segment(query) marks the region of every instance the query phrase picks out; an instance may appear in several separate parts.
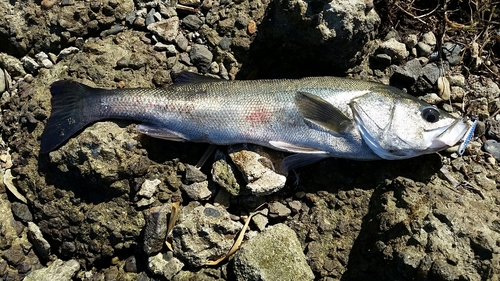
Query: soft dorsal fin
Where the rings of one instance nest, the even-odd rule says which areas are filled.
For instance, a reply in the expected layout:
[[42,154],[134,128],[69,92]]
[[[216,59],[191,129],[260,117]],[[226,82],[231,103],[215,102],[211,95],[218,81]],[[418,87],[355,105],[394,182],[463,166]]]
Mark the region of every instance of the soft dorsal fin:
[[295,98],[296,107],[303,118],[313,123],[337,134],[343,134],[351,128],[352,124],[352,120],[345,116],[341,111],[325,100],[313,94],[304,92],[297,92]]
[[177,77],[173,85],[175,86],[189,84],[204,83],[221,81],[221,79],[205,76],[195,73],[187,71],[182,71]]

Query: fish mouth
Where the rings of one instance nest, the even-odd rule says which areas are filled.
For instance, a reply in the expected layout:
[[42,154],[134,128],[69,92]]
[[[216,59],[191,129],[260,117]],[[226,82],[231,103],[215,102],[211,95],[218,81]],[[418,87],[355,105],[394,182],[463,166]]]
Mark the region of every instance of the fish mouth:
[[435,129],[437,134],[435,136],[434,134],[430,135],[431,140],[428,149],[434,150],[438,150],[453,146],[463,139],[465,135],[470,127],[465,118],[460,119],[456,119],[453,123],[448,126],[439,129]]

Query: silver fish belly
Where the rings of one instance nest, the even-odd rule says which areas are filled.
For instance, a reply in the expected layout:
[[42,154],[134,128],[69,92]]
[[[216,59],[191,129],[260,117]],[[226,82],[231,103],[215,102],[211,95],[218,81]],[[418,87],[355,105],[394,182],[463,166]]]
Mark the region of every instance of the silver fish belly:
[[[395,88],[377,83],[334,77],[316,77],[297,79],[230,81],[209,78],[190,73],[181,73],[176,84],[164,89],[122,89],[108,90],[89,87],[73,81],[58,81],[51,86],[52,98],[52,112],[41,138],[41,154],[55,149],[88,124],[105,119],[130,119],[141,123],[137,127],[140,132],[154,137],[177,141],[204,142],[221,145],[240,143],[251,143],[321,159],[325,157],[335,157],[362,160],[391,159],[402,159],[434,152],[455,144],[467,131],[468,126],[463,120],[455,118],[410,96]],[[374,112],[372,107],[381,107]]]

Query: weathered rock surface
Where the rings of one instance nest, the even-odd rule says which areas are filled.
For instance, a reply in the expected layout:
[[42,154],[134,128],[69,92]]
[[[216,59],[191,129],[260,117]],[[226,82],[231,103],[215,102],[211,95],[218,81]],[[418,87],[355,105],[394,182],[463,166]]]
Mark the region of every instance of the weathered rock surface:
[[45,281],[62,280],[60,281],[67,280],[72,280],[76,273],[80,268],[80,264],[75,260],[64,261],[57,259],[52,264],[47,267],[32,272],[23,280],[30,281]]
[[216,259],[226,254],[234,243],[234,238],[238,232],[242,229],[243,224],[231,220],[230,215],[226,210],[221,207],[208,204],[201,206],[192,202],[182,210],[180,221],[174,228],[172,232],[172,244],[175,255],[182,261],[192,266],[198,267],[204,265],[207,261]]
[[300,241],[298,240],[294,231],[284,224],[278,224],[267,228],[261,233],[249,240],[243,245],[235,256],[234,261],[234,269],[237,280],[314,280],[313,272],[307,264]]

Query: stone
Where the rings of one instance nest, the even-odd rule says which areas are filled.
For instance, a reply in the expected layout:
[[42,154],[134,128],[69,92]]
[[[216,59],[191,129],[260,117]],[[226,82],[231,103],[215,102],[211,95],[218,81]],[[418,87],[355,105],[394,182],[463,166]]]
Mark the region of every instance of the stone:
[[436,85],[437,84],[437,80],[442,76],[442,74],[446,72],[449,68],[448,64],[440,65],[437,63],[429,63],[422,68],[422,74],[432,85]]
[[192,31],[197,31],[203,24],[203,20],[201,19],[196,15],[189,15],[182,19],[182,24]]
[[169,207],[165,203],[164,205],[150,208],[147,212],[145,217],[146,223],[144,230],[144,240],[143,251],[149,256],[157,253],[161,251],[164,245],[167,233],[167,216],[169,212]]
[[21,61],[15,57],[12,56],[5,53],[0,52],[0,68],[4,69],[7,73],[8,73],[15,79],[26,76],[26,72]]
[[398,62],[405,59],[409,54],[409,53],[406,49],[406,45],[403,43],[396,41],[396,39],[392,38],[380,44],[377,49],[377,53],[384,53],[390,56],[393,61]]
[[223,50],[227,50],[229,49],[231,45],[231,40],[232,42],[231,38],[227,37],[223,37],[220,41],[219,43],[219,47]]
[[0,94],[1,94],[6,91],[7,87],[6,83],[6,79],[4,70],[0,68]]
[[148,26],[153,23],[155,22],[155,20],[154,16],[155,12],[156,12],[154,8],[151,8],[149,12],[146,15],[145,21],[145,25]]
[[172,235],[172,241],[173,251],[180,260],[192,266],[198,267],[204,265],[207,261],[216,259],[226,254],[233,245],[235,237],[243,227],[241,223],[231,220],[230,215],[223,207],[209,204],[202,206],[194,200],[181,210],[180,218],[183,219],[173,228]]
[[445,42],[442,47],[442,51],[444,55],[444,56],[451,66],[452,65],[457,65],[459,64],[461,60],[462,46],[456,43],[449,42]]
[[210,70],[210,66],[213,58],[213,54],[210,52],[206,46],[198,44],[194,44],[189,54],[191,62],[203,73],[207,72]]
[[418,53],[420,56],[425,57],[429,56],[432,52],[433,51],[433,47],[423,42],[418,42],[416,46]]
[[429,31],[429,32],[423,34],[421,39],[421,43],[422,42],[432,47],[436,45],[437,43],[436,37],[433,32]]
[[278,173],[273,169],[271,160],[258,153],[260,147],[253,145],[234,145],[229,147],[229,156],[238,169],[242,174],[244,179],[247,183],[246,188],[253,194],[257,196],[267,195],[277,191],[284,187],[286,181],[286,177]]
[[19,202],[12,202],[11,205],[13,215],[25,223],[27,223],[33,221],[33,216],[27,205],[23,203]]
[[168,252],[164,253],[160,253],[148,259],[148,269],[156,275],[164,276],[168,280],[172,280],[173,276],[177,274],[183,268],[184,264],[178,259],[173,256],[172,252]]
[[207,180],[207,175],[206,175],[199,169],[192,165],[188,164],[186,164],[185,176],[184,177],[184,182],[187,184],[198,182],[203,182]]
[[405,64],[405,65],[397,67],[393,75],[397,78],[412,84],[416,82],[418,78],[422,75],[422,67],[419,60],[418,59],[414,59],[409,61]]
[[496,120],[487,120],[487,129],[486,133],[487,137],[492,139],[499,140],[500,140],[500,121]]
[[191,184],[183,184],[181,188],[188,196],[190,198],[193,200],[207,200],[212,196],[212,192],[209,188],[209,183],[208,181],[205,181],[201,182],[195,182]]
[[32,74],[35,74],[36,72],[40,67],[38,63],[32,58],[28,56],[23,56],[25,57],[21,58],[21,62],[22,62],[24,67],[27,71],[28,72]]
[[176,36],[175,41],[175,42],[178,48],[183,51],[186,51],[189,44],[189,42],[185,36],[181,33],[180,33]]
[[484,143],[483,147],[485,151],[489,153],[498,161],[500,161],[500,143],[495,140],[488,140]]
[[175,45],[171,44],[166,44],[159,42],[154,45],[154,50],[159,51],[165,51],[168,57],[169,56],[174,56],[178,53],[176,49]]
[[211,172],[212,176],[212,180],[233,196],[236,196],[244,194],[249,194],[245,187],[246,185],[242,178],[236,175],[239,175],[237,167],[232,163],[228,161],[224,153],[219,150],[217,150],[215,154],[215,160],[212,166]]
[[234,258],[234,272],[238,281],[255,280],[269,281],[274,280],[314,280],[314,275],[311,269],[308,265],[300,243],[294,231],[284,224],[277,224],[266,229],[242,245]]
[[57,61],[58,61],[62,60],[70,55],[77,53],[81,50],[80,49],[76,47],[67,47],[69,48],[62,49],[57,56]]
[[52,62],[47,54],[43,52],[39,52],[39,53],[35,55],[35,57],[40,65],[44,68],[51,68],[53,67],[53,63]]
[[43,281],[66,280],[70,280],[74,277],[76,272],[80,269],[80,264],[75,260],[63,261],[58,259],[53,262],[47,267],[33,271],[27,276],[25,277],[24,281]]
[[195,7],[199,7],[201,4],[201,0],[179,0],[179,4],[189,6]]
[[147,26],[147,29],[157,36],[158,36],[165,41],[170,43],[175,41],[175,39],[177,36],[179,28],[179,21],[178,17],[173,17],[153,23]]
[[147,198],[151,198],[157,190],[158,187],[161,182],[162,181],[158,179],[152,180],[148,180],[147,178],[141,186],[141,188],[137,194],[139,196],[141,196]]
[[416,34],[409,34],[404,40],[404,42],[407,48],[410,49],[414,48],[417,44],[418,42],[418,38]]
[[291,214],[291,210],[288,208],[283,204],[279,202],[268,203],[269,207],[270,218],[283,217],[287,217]]

